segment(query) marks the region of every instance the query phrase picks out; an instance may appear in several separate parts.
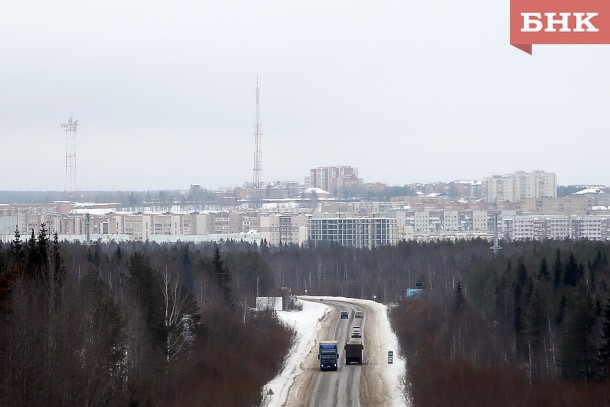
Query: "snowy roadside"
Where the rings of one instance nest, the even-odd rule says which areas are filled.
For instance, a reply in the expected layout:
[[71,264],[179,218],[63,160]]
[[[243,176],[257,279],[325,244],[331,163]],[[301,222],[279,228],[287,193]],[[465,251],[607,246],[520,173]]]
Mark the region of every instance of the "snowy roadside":
[[323,318],[329,311],[329,307],[321,303],[316,303],[308,301],[300,301],[303,306],[303,310],[294,312],[280,311],[277,312],[279,319],[296,330],[297,334],[295,343],[290,351],[283,368],[279,375],[266,384],[263,388],[263,395],[262,406],[267,407],[279,407],[285,405],[288,397],[289,391],[297,376],[302,372],[301,365],[305,355],[309,353],[314,344]]

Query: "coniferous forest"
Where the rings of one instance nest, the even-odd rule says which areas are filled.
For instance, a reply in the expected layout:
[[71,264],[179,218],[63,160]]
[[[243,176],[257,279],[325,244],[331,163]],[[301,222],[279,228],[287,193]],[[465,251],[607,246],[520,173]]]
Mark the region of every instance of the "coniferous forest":
[[[610,359],[610,244],[586,241],[504,242],[502,251],[495,256],[484,240],[428,243],[402,242],[396,246],[367,249],[349,248],[330,243],[313,247],[253,245],[241,242],[156,244],[127,242],[87,245],[59,242],[44,229],[24,240],[16,230],[13,241],[0,244],[0,370],[0,405],[252,406],[259,403],[261,387],[278,372],[295,334],[280,323],[272,313],[252,311],[255,296],[278,296],[285,293],[358,297],[392,304],[391,319],[407,361],[408,389],[415,406],[466,405],[609,405],[610,393],[608,374]],[[405,290],[423,282],[424,292],[416,298],[405,299]]]

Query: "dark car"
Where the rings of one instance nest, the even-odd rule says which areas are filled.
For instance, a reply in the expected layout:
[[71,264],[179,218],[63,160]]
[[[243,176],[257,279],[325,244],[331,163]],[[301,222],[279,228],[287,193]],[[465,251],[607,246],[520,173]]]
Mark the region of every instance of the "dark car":
[[348,311],[344,311],[344,310],[340,312],[340,318],[343,319],[349,319],[349,315]]

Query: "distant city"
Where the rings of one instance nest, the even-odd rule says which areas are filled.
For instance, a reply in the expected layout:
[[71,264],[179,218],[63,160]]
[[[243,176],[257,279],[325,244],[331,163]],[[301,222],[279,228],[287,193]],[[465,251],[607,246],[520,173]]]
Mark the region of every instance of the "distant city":
[[194,184],[184,191],[64,192],[0,192],[0,239],[5,242],[12,240],[17,229],[25,240],[44,224],[51,234],[57,233],[61,240],[88,242],[120,240],[165,242],[242,240],[254,243],[265,242],[270,245],[336,243],[347,246],[371,248],[382,245],[394,245],[403,240],[426,241],[482,238],[493,241],[495,235],[505,240],[544,239],[575,239],[608,240],[610,236],[610,196],[607,186],[589,185],[557,187],[556,174],[537,170],[530,172],[519,171],[503,175],[492,175],[481,180],[441,182],[390,187],[380,183],[366,183],[359,176],[357,168],[349,166],[329,166],[311,169],[303,183],[296,182],[248,183],[232,190],[211,191]]

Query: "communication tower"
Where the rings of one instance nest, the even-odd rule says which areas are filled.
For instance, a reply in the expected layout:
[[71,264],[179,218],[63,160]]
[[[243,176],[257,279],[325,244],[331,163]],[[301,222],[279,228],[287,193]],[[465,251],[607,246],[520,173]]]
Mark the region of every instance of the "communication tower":
[[254,188],[262,188],[262,173],[263,169],[262,162],[262,125],[260,121],[259,95],[260,89],[257,75],[256,92],[256,122],[254,126],[255,146],[254,158],[253,177],[253,184]]
[[76,136],[77,126],[79,125],[78,120],[73,121],[72,116],[70,116],[68,122],[60,125],[65,130],[66,138],[66,148],[65,167],[66,171],[65,186],[64,192],[67,197],[74,198],[76,195],[77,190],[76,177]]

